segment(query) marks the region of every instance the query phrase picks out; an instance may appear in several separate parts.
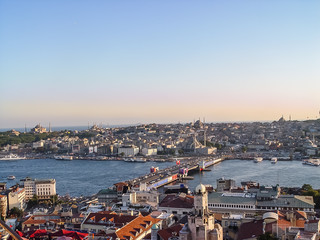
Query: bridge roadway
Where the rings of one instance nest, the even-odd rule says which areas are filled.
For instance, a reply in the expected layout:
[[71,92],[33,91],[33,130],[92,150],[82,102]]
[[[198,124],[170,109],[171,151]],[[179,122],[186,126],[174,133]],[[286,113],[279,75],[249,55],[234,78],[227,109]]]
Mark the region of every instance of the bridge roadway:
[[146,175],[137,178],[128,182],[133,186],[140,185],[145,185],[146,189],[149,190],[154,188],[156,189],[177,180],[180,178],[179,169],[183,168],[188,169],[188,172],[197,170],[204,169],[224,160],[224,156],[219,158],[204,158],[190,159],[180,162],[180,165],[176,165],[158,171],[154,173],[150,173]]

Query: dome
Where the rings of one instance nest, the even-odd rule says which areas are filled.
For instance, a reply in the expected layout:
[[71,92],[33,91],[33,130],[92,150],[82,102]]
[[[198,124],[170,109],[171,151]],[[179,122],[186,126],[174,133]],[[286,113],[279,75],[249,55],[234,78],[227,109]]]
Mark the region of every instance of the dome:
[[206,191],[206,187],[202,184],[200,184],[196,187],[195,192],[198,193],[205,193]]

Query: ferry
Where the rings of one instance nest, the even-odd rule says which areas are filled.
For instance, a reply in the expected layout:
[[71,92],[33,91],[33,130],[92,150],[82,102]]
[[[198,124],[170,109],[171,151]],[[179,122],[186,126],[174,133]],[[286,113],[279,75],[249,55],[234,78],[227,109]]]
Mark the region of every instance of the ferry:
[[303,159],[302,164],[313,166],[318,166],[316,167],[320,166],[320,159],[307,159],[309,160],[304,160]]
[[25,157],[21,157],[15,154],[11,154],[7,155],[3,157],[0,158],[0,160],[8,161],[9,159],[9,161],[12,160],[19,160],[26,159]]
[[254,160],[255,163],[258,163],[263,161],[263,158],[261,157],[255,157]]
[[276,157],[272,157],[271,159],[271,163],[274,164],[276,164],[278,160]]
[[15,176],[11,175],[6,178],[9,180],[14,180],[15,178]]

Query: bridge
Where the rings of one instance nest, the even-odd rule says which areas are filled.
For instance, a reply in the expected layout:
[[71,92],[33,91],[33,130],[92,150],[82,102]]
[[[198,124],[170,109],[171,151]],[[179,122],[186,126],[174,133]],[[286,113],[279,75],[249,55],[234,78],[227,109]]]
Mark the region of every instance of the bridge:
[[[144,185],[146,190],[156,189],[177,180],[181,177],[184,176],[193,171],[199,171],[204,170],[209,167],[222,161],[226,158],[221,157],[220,158],[208,159],[192,159],[182,162],[181,164],[166,168],[161,170],[157,172],[151,173],[137,178],[130,181],[129,182],[132,186],[139,185],[139,186]],[[185,172],[181,173],[179,169],[185,169]]]

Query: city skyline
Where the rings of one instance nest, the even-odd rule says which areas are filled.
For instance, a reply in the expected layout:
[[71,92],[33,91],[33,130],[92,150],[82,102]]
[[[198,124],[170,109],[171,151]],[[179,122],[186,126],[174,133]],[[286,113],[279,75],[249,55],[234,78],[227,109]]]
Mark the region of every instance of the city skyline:
[[91,122],[107,124],[165,123],[190,122],[194,119],[205,117],[206,122],[237,122],[278,120],[282,116],[296,120],[319,119],[320,59],[320,33],[319,11],[320,3],[316,1],[303,2],[299,1],[243,1],[239,2],[207,1],[196,3],[191,1],[159,2],[138,1],[132,2],[111,2],[97,1],[95,5],[85,1],[60,1],[50,2],[28,1],[2,1],[0,5],[0,35],[5,37],[0,38],[0,128],[32,127],[39,122],[46,126],[50,121],[53,126],[81,126]]

